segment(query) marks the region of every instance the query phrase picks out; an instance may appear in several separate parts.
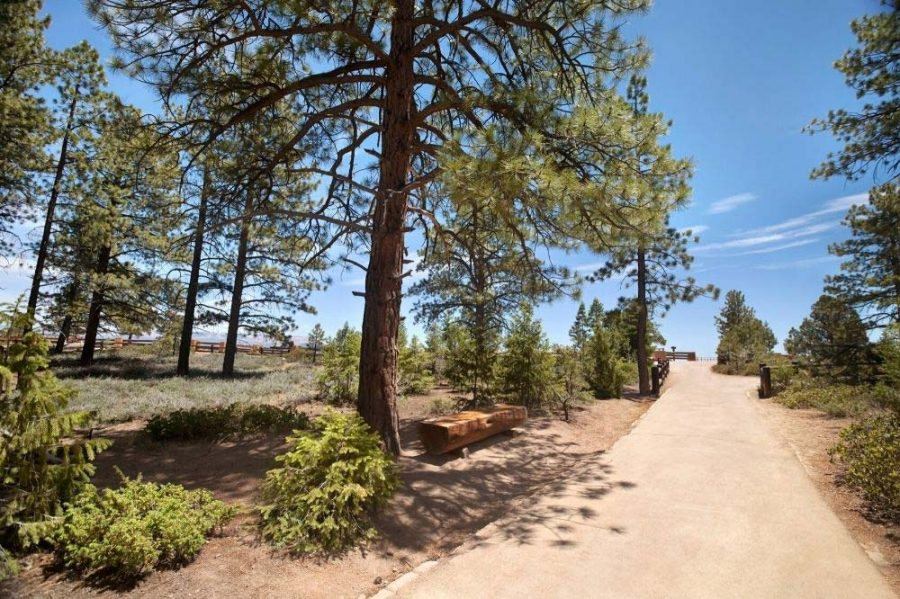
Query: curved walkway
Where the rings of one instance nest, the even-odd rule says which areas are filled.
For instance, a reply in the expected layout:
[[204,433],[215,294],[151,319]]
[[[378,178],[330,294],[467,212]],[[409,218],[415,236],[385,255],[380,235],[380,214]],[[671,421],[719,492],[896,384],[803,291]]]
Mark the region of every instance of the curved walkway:
[[392,585],[399,596],[428,598],[623,597],[828,597],[877,599],[895,597],[875,567],[824,502],[791,452],[769,431],[756,412],[747,393],[755,391],[755,379],[712,374],[708,364],[680,362],[673,369],[667,390],[635,428],[605,455],[558,488],[540,496],[530,508],[484,528],[473,541],[428,570],[406,574],[403,585]]

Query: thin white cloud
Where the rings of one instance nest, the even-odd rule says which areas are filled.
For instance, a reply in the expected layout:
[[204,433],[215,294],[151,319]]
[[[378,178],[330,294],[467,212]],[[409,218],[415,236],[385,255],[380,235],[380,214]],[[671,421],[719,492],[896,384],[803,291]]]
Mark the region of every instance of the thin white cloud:
[[765,244],[783,241],[788,241],[800,238],[813,236],[835,227],[839,224],[839,220],[805,227],[788,231],[759,235],[749,231],[748,236],[728,241],[708,244],[697,247],[694,251],[699,252],[726,249],[731,249],[748,248]]
[[822,209],[799,216],[788,219],[779,223],[754,229],[736,234],[746,236],[772,233],[786,230],[806,225],[814,221],[823,216],[846,211],[850,206],[858,204],[864,204],[868,202],[868,193],[861,193],[842,197],[831,200],[825,203]]
[[732,211],[742,205],[756,200],[757,198],[753,193],[742,193],[736,195],[730,196],[712,203],[708,211],[709,214],[720,214]]
[[597,263],[591,263],[579,265],[572,267],[572,270],[576,272],[590,272],[595,271],[607,265],[605,264],[607,263],[599,262]]
[[760,264],[754,267],[760,270],[781,270],[803,268],[837,261],[841,259],[836,256],[823,256],[823,257],[804,259],[788,262],[769,264]]
[[776,246],[743,252],[735,254],[733,256],[738,256],[753,255],[771,253],[802,246],[808,245],[819,241],[819,238],[814,238],[812,239],[801,240]]
[[678,233],[686,233],[687,231],[691,231],[691,233],[696,235],[704,232],[708,230],[710,226],[704,225],[693,225],[691,226],[685,227],[678,229]]

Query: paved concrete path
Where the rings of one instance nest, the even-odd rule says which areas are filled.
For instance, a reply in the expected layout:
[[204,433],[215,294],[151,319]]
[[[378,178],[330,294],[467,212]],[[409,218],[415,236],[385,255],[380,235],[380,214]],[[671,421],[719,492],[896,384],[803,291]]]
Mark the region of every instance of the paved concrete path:
[[480,531],[476,540],[425,572],[407,575],[407,583],[396,591],[401,596],[428,598],[673,597],[891,598],[895,597],[875,567],[825,503],[791,452],[766,427],[746,394],[755,390],[755,379],[712,374],[708,364],[680,362],[674,367],[668,390],[646,414],[632,432],[564,484],[540,495],[532,505]]

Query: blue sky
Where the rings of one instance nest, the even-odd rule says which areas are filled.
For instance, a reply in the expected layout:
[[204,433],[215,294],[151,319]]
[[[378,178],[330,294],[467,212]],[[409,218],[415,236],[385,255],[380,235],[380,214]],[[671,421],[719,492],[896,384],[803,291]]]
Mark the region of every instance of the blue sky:
[[[752,2],[697,0],[657,0],[649,14],[630,20],[627,32],[645,37],[655,56],[648,74],[651,110],[663,112],[675,122],[669,140],[677,155],[692,157],[696,166],[692,206],[672,216],[675,227],[692,227],[701,234],[693,270],[700,283],[712,282],[724,290],[741,289],[760,317],[768,321],[779,339],[800,322],[822,290],[822,277],[837,270],[839,261],[827,254],[828,244],[846,237],[847,232],[839,223],[849,203],[862,201],[872,181],[810,181],[809,171],[839,145],[827,134],[810,136],[801,132],[805,124],[832,108],[856,106],[857,101],[831,63],[855,42],[848,25],[858,15],[879,10],[878,0],[768,0]],[[661,324],[670,345],[712,356],[717,342],[713,319],[722,303],[701,299],[693,304],[676,306]],[[318,315],[298,315],[298,334],[304,334],[318,321],[330,334],[345,321],[359,325],[363,301],[350,292],[361,287],[359,273],[336,273],[333,287],[311,298]],[[47,40],[53,47],[66,47],[86,38],[108,59],[111,45],[76,0],[45,0],[45,11],[53,17]],[[552,342],[564,342],[578,304],[565,298],[537,310]],[[145,87],[120,75],[110,74],[110,87],[128,101],[148,111],[154,110],[153,97]],[[613,281],[585,286],[582,298],[588,302],[598,296],[608,308],[630,291]],[[0,294],[7,299],[18,294],[29,281],[16,267],[0,273]],[[580,253],[564,258],[569,265],[586,269],[603,258]]]

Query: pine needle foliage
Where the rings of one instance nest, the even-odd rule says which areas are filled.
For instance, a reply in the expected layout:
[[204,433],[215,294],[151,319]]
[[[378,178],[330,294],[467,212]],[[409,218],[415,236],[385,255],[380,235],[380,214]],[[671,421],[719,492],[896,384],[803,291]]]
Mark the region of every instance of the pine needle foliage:
[[294,553],[335,554],[347,550],[358,542],[372,539],[377,535],[368,517],[372,511],[385,505],[399,485],[395,462],[391,456],[384,452],[380,438],[358,415],[328,412],[314,422],[314,431],[288,437],[289,451],[275,458],[282,466],[269,471],[262,488],[262,534],[274,545]]
[[217,500],[206,489],[186,490],[182,485],[149,483],[125,478],[120,488],[97,491],[92,485],[80,493],[66,511],[64,521],[52,538],[63,561],[67,566],[83,572],[124,580],[135,579],[156,568],[178,566],[193,560],[205,544],[208,536],[236,515],[237,509]]
[[[111,442],[101,439],[83,439],[77,436],[75,428],[86,422],[87,414],[65,412],[71,392],[59,382],[48,368],[47,345],[37,333],[28,332],[19,342],[7,343],[8,349],[0,364],[0,437],[0,555],[6,555],[3,548],[24,549],[43,541],[58,522],[65,504],[87,486],[95,470],[92,462],[97,454],[108,447]],[[22,330],[27,319],[18,312],[6,319],[7,330]]]

